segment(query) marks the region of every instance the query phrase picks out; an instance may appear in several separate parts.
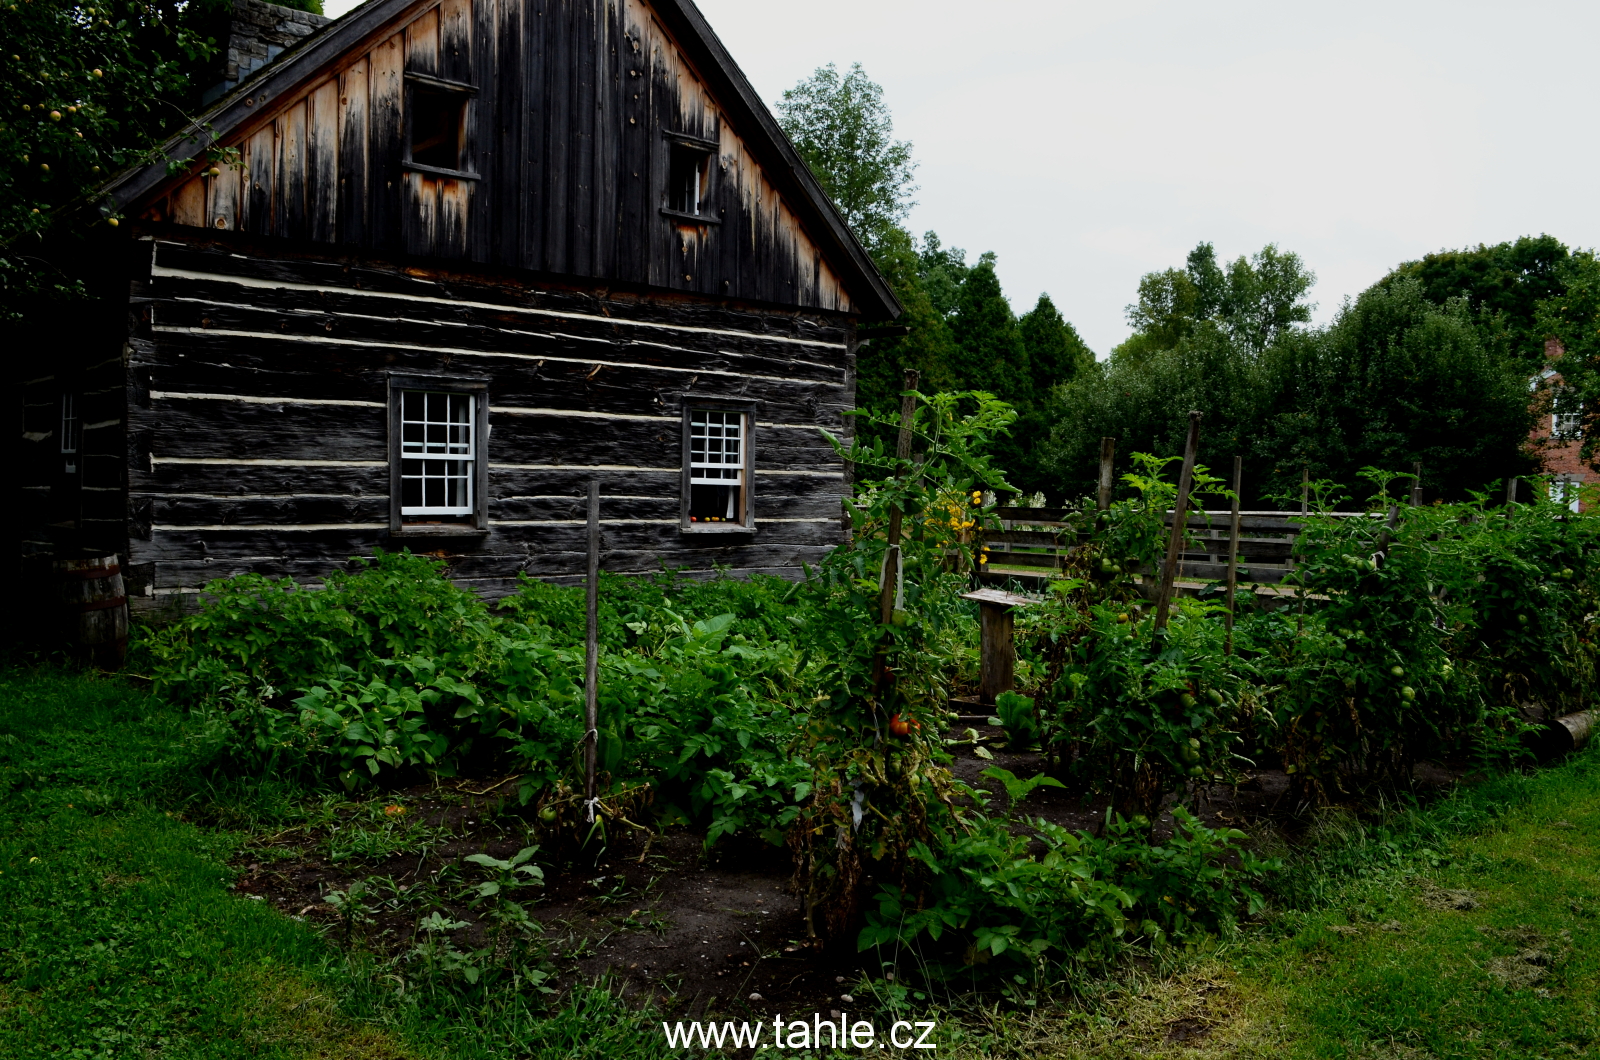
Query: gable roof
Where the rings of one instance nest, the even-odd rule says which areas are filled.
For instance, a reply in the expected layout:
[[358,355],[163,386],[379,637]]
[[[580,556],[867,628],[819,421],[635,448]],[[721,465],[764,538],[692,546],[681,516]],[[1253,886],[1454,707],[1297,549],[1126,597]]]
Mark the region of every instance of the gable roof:
[[[719,108],[727,114],[746,149],[850,296],[853,310],[870,319],[893,319],[901,309],[892,291],[731,56],[691,0],[641,0],[669,35]],[[438,0],[371,0],[288,50],[234,88],[160,149],[158,159],[121,173],[102,189],[122,212],[134,213],[194,176],[194,165],[169,175],[167,163],[191,160],[259,118],[272,102],[305,90],[347,55],[394,33],[396,28],[437,5]]]

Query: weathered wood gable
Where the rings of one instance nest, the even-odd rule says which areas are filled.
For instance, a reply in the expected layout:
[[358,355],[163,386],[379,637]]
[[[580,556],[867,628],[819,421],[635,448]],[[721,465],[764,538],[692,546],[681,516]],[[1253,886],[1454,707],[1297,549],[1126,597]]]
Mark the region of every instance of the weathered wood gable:
[[[865,290],[860,268],[859,247],[840,244],[835,218],[819,216],[814,187],[773,149],[769,116],[735,113],[715,97],[705,72],[686,52],[677,36],[645,0],[426,0],[415,4],[387,3],[393,15],[335,57],[322,57],[286,91],[272,93],[293,75],[292,64],[274,82],[270,69],[235,91],[217,117],[235,122],[216,145],[238,151],[236,164],[197,170],[132,202],[143,219],[440,259],[464,260],[558,275],[850,314],[884,315],[885,291]],[[404,158],[411,85],[465,85],[466,109],[462,176],[412,164]],[[703,218],[676,217],[664,207],[674,142],[713,146]],[[684,4],[664,3],[682,21]]]

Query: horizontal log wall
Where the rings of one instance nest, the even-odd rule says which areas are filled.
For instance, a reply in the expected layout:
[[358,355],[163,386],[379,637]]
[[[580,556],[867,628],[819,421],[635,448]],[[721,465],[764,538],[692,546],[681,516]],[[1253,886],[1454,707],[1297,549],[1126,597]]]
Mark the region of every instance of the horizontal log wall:
[[[399,21],[284,98],[250,98],[260,115],[221,142],[239,155],[216,176],[194,175],[144,211],[144,219],[435,258],[455,259],[723,297],[849,313],[855,304],[795,212],[756,162],[744,137],[762,135],[759,130],[737,130],[644,0],[443,0],[415,5]],[[421,78],[471,86],[461,175],[411,166],[404,155],[409,91]],[[665,214],[672,134],[712,146],[701,220]]]
[[[451,577],[492,596],[513,589],[518,572],[558,581],[584,570],[586,483],[600,478],[604,569],[640,573],[673,566],[704,575],[717,567],[794,576],[840,541],[844,467],[817,428],[847,436],[853,393],[850,326],[843,317],[756,310],[686,298],[653,300],[527,285],[519,281],[263,255],[258,247],[152,240],[148,275],[135,285],[139,322],[127,347],[127,542],[136,588],[145,607],[193,594],[209,579],[250,571],[315,581],[353,556],[406,547],[448,559]],[[479,537],[390,535],[387,386],[390,373],[451,373],[488,382],[488,533]],[[683,395],[758,401],[753,433],[756,527],[753,533],[684,532],[679,524]]]

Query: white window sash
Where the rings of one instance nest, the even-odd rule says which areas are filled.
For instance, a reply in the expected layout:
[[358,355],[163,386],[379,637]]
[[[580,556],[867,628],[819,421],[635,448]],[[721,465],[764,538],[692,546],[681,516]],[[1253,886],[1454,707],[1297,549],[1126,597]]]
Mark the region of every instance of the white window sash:
[[741,486],[744,482],[746,420],[744,413],[716,410],[692,410],[690,430],[690,485],[714,485]]
[[[470,515],[475,512],[474,483],[476,466],[476,410],[473,396],[465,393],[416,390],[400,393],[401,471],[402,497],[409,483],[420,483],[421,504],[400,506],[401,515]],[[435,503],[428,503],[432,493]],[[453,493],[456,503],[449,503]]]

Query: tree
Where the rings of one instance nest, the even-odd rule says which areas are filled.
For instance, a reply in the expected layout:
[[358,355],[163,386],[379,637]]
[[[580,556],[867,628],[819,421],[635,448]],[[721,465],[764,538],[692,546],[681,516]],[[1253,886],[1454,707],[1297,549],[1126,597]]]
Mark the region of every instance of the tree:
[[784,93],[776,108],[779,123],[863,246],[873,252],[897,229],[912,207],[914,165],[909,142],[894,140],[891,117],[883,101],[881,87],[870,80],[858,62],[842,77],[832,63],[818,69],[808,78]]
[[143,159],[145,150],[189,120],[189,86],[215,49],[189,26],[206,9],[176,0],[149,3],[120,0],[86,4],[49,0],[25,0],[0,7],[0,227],[0,320],[14,323],[30,308],[85,296],[77,273],[58,263],[71,255],[50,252],[49,244],[73,241],[115,222],[95,191],[112,174]]
[[1059,391],[1049,409],[1055,430],[1040,459],[1071,497],[1093,490],[1100,436],[1116,437],[1119,452],[1180,453],[1188,409],[1205,412],[1200,459],[1215,470],[1228,470],[1235,455],[1244,458],[1246,503],[1275,504],[1275,498],[1297,495],[1302,468],[1341,485],[1362,501],[1367,486],[1357,473],[1367,465],[1400,471],[1421,460],[1429,490],[1456,496],[1532,467],[1524,447],[1531,421],[1525,371],[1482,334],[1466,299],[1436,305],[1415,278],[1390,278],[1364,293],[1326,328],[1298,327],[1310,313],[1302,300],[1311,278],[1296,256],[1269,247],[1251,259],[1216,268],[1208,244],[1199,245],[1184,269],[1146,275],[1130,315],[1145,326],[1102,371],[1081,373]]
[[1114,352],[1113,357],[1143,360],[1153,351],[1173,348],[1194,332],[1200,321],[1213,321],[1229,332],[1247,351],[1258,355],[1296,325],[1309,322],[1314,306],[1303,300],[1316,279],[1295,253],[1282,253],[1271,243],[1249,259],[1242,256],[1224,268],[1217,263],[1212,243],[1200,243],[1188,256],[1185,268],[1146,274],[1140,281],[1137,302],[1127,307],[1126,314],[1136,334]]
[[1406,277],[1419,283],[1423,296],[1441,307],[1452,298],[1464,298],[1488,339],[1501,343],[1508,352],[1524,361],[1531,373],[1544,365],[1546,329],[1538,322],[1540,302],[1563,295],[1568,284],[1570,253],[1566,245],[1546,233],[1537,237],[1525,236],[1511,242],[1457,250],[1444,250],[1398,266],[1377,284],[1388,287]]
[[1004,295],[992,260],[985,259],[969,273],[960,288],[956,309],[950,323],[955,349],[953,365],[960,389],[988,391],[1014,404],[1032,399],[1031,381],[1026,350],[1013,313]]
[[1084,372],[1092,370],[1095,362],[1093,353],[1082,340],[1072,325],[1064,319],[1047,294],[1041,293],[1034,307],[1019,319],[1018,327],[1027,355],[1027,362],[1033,375],[1036,399],[1056,386],[1070,381]]

